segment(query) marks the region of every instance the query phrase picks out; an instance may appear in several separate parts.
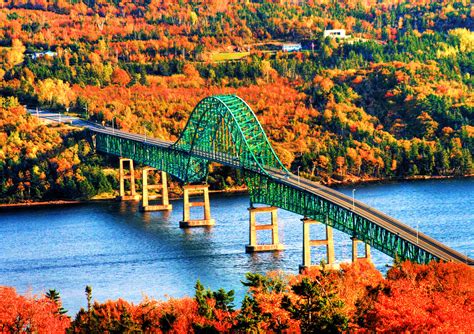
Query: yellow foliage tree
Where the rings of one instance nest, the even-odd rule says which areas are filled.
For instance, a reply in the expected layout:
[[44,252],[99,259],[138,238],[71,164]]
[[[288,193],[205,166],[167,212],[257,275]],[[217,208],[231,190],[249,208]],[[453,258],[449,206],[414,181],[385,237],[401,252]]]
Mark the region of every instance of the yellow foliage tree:
[[74,94],[69,84],[59,79],[54,79],[48,78],[42,81],[39,81],[36,92],[37,92],[39,101],[44,104],[49,104],[51,105],[56,104],[61,105],[65,107],[69,107],[70,103],[74,98]]
[[474,32],[471,31],[465,28],[458,28],[449,31],[449,34],[458,37],[460,41],[460,45],[459,47],[461,52],[472,52],[474,49]]
[[262,60],[261,65],[261,70],[264,78],[267,83],[269,82],[269,79],[274,77],[276,73],[276,72],[272,67],[269,61],[267,60]]
[[21,41],[17,39],[13,39],[12,41],[12,45],[11,49],[7,52],[6,57],[6,63],[7,69],[9,69],[23,62],[24,58],[24,53],[26,49]]

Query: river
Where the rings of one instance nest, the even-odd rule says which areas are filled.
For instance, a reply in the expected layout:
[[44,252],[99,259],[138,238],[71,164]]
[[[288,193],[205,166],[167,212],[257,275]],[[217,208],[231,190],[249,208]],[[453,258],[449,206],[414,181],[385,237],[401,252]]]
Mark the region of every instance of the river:
[[[169,213],[140,213],[135,203],[106,202],[71,206],[13,210],[0,212],[0,285],[13,286],[21,293],[39,294],[53,288],[60,292],[64,306],[72,315],[87,304],[84,292],[85,285],[92,285],[94,299],[100,301],[121,298],[138,303],[144,296],[162,299],[193,294],[196,280],[213,289],[222,288],[236,290],[237,306],[247,290],[240,283],[246,272],[263,272],[278,270],[296,273],[302,257],[302,217],[279,209],[280,239],[287,249],[279,253],[246,254],[244,245],[248,242],[248,196],[214,194],[211,198],[211,212],[217,223],[214,227],[183,230],[177,226],[182,214],[182,201],[173,201],[173,211]],[[437,180],[356,186],[355,197],[441,241],[464,254],[474,256],[474,179]],[[348,236],[334,231],[336,261],[349,261],[351,254],[351,244]],[[372,255],[374,263],[382,272],[393,260],[373,248]],[[340,191],[352,196],[352,188],[341,188]],[[258,218],[263,224],[265,216]]]

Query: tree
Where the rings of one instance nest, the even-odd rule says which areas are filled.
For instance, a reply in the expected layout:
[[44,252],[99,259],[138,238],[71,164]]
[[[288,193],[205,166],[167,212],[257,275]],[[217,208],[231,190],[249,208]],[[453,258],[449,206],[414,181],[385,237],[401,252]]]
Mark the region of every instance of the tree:
[[474,299],[473,283],[474,279],[474,271],[466,265],[461,263],[438,263],[434,261],[426,265],[415,264],[409,261],[394,265],[389,271],[383,284],[369,290],[364,303],[360,303],[358,307],[365,307],[361,324],[369,331],[404,332],[443,332],[455,329],[460,332],[472,332],[473,328],[472,318],[473,314],[472,306]]
[[262,74],[264,78],[267,83],[276,75],[276,71],[272,68],[271,63],[267,60],[262,60],[261,62],[261,66],[260,66]]
[[438,128],[439,123],[433,120],[433,119],[428,113],[424,112],[422,112],[417,118],[418,127],[417,128],[421,131],[422,137],[429,139],[433,139]]
[[90,313],[92,310],[91,306],[92,294],[92,287],[88,285],[87,285],[85,289],[86,296],[87,300],[87,311]]
[[323,270],[320,277],[309,278],[305,277],[299,282],[291,286],[292,290],[297,297],[296,301],[292,301],[290,298],[286,298],[283,302],[285,306],[292,314],[294,318],[301,320],[300,328],[303,333],[337,333],[344,332],[348,327],[349,318],[343,312],[344,303],[338,296],[334,283],[328,276],[328,273]]
[[263,275],[256,273],[246,273],[246,281],[241,282],[249,288],[250,296],[246,296],[242,304],[241,310],[237,318],[237,323],[235,328],[249,332],[284,332],[282,331],[294,332],[298,330],[298,321],[291,318],[291,313],[282,307],[282,300],[288,291],[288,287],[284,277],[277,275]]
[[69,108],[71,101],[75,100],[75,95],[69,84],[59,79],[52,79],[48,78],[38,82],[37,89],[38,98],[41,103],[55,107],[62,106]]
[[45,296],[56,304],[58,308],[58,313],[61,315],[63,315],[67,313],[68,311],[62,307],[62,303],[61,298],[59,292],[54,289],[50,289],[45,295]]
[[212,291],[203,287],[199,280],[198,280],[195,286],[195,297],[198,307],[198,314],[202,316],[202,320],[198,321],[193,324],[194,330],[201,333],[218,333],[225,329],[228,330],[232,325],[232,321],[234,309],[233,300],[234,302],[234,291],[232,290],[227,292],[222,288],[217,291]]
[[121,86],[125,86],[130,83],[131,79],[128,73],[124,70],[119,67],[116,67],[113,72],[111,78],[111,82],[114,84]]
[[24,53],[26,49],[23,44],[19,39],[13,39],[12,41],[12,45],[10,49],[6,54],[6,63],[7,69],[10,69],[19,64],[23,62],[24,58]]
[[40,298],[29,296],[25,297],[17,294],[14,288],[0,286],[0,332],[5,333],[17,333],[21,332],[38,333],[64,333],[70,325],[70,318],[60,313],[58,304],[46,297]]

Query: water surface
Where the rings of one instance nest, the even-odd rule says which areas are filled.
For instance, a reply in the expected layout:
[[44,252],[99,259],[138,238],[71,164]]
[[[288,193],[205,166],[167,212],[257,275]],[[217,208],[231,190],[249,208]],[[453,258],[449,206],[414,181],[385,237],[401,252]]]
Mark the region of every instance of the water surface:
[[[180,229],[178,224],[182,214],[182,201],[173,201],[173,212],[140,213],[133,203],[99,203],[76,206],[16,210],[0,213],[0,285],[14,286],[20,292],[42,293],[51,288],[57,289],[63,298],[64,306],[73,314],[86,305],[84,289],[87,284],[93,286],[93,298],[100,301],[122,298],[138,303],[145,295],[156,298],[177,297],[193,294],[196,280],[211,288],[235,289],[239,301],[247,291],[240,283],[246,272],[266,272],[272,270],[282,270],[296,273],[302,257],[302,227],[299,215],[279,210],[280,240],[287,248],[279,253],[246,254],[244,246],[248,241],[248,212],[249,200],[247,195],[213,195],[211,199],[211,212],[217,223],[213,228]],[[465,254],[474,255],[474,179],[460,180],[440,180],[357,186],[355,193],[356,198],[393,216]],[[350,261],[351,244],[348,236],[335,230],[336,261]],[[393,261],[373,248],[372,257],[377,267],[382,270]],[[342,188],[342,192],[352,196],[352,188]],[[313,253],[315,259],[323,254],[323,250]],[[258,221],[265,222],[266,216],[261,216]]]

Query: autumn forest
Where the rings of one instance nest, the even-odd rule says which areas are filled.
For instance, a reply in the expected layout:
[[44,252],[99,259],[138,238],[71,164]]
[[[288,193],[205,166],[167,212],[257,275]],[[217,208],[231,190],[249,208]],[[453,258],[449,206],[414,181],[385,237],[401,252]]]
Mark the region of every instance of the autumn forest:
[[[0,0],[0,204],[23,203],[59,200],[87,200],[115,195],[117,188],[117,159],[96,153],[81,129],[61,124],[46,124],[26,111],[38,108],[74,115],[93,122],[152,137],[176,141],[197,102],[212,94],[237,94],[250,104],[281,161],[293,172],[327,185],[376,181],[473,176],[474,137],[474,7],[470,0],[17,0]],[[147,300],[135,305],[123,300],[93,303],[91,286],[85,289],[86,307],[71,318],[65,314],[58,291],[51,290],[44,296],[19,295],[13,288],[0,286],[0,332],[146,333],[231,333],[396,332],[473,332],[474,277],[472,269],[460,264],[447,263],[422,265],[395,262],[385,277],[367,262],[344,266],[340,271],[315,270],[294,276],[282,273],[250,274],[241,282],[250,289],[238,309],[234,302],[234,291],[212,291],[197,283],[195,297],[163,301]],[[241,190],[246,188],[239,171],[213,164],[207,180],[213,190]],[[329,34],[332,30],[344,31],[340,37]],[[287,45],[297,46],[297,50],[284,51]]]
[[101,303],[93,301],[93,287],[87,286],[84,292],[84,307],[72,318],[67,315],[59,293],[52,289],[42,296],[21,296],[12,288],[0,286],[0,332],[5,333],[17,333],[26,328],[35,333],[163,333],[316,333],[367,332],[398,333],[402,332],[469,333],[473,330],[472,316],[474,271],[463,264],[443,263],[439,264],[434,262],[429,265],[419,265],[408,262],[396,264],[387,274],[385,279],[371,264],[362,261],[351,265],[345,265],[338,271],[312,269],[300,275],[292,275],[279,272],[272,272],[265,275],[248,273],[242,283],[249,289],[238,310],[235,305],[234,291],[221,289],[213,291],[205,287],[198,281],[195,286],[195,293],[193,297],[160,301],[146,298],[140,303],[134,304],[121,299]]
[[[80,140],[80,135],[63,128],[45,129],[24,112],[23,105],[72,113],[125,130],[174,141],[184,127],[193,107],[205,96],[220,93],[236,93],[250,103],[281,159],[294,172],[299,165],[302,175],[327,184],[368,180],[436,176],[459,176],[472,174],[473,130],[472,123],[473,101],[473,9],[469,1],[214,1],[61,1],[2,1],[0,15],[0,79],[1,103],[0,190],[3,202],[34,201],[61,198],[85,199],[116,188],[113,170],[103,168],[111,165],[110,161],[94,155],[87,142]],[[243,181],[231,171],[217,167],[208,180],[214,189],[241,187]],[[346,29],[347,39],[322,37],[326,29]],[[283,52],[281,44],[298,42],[303,46],[300,52]]]

